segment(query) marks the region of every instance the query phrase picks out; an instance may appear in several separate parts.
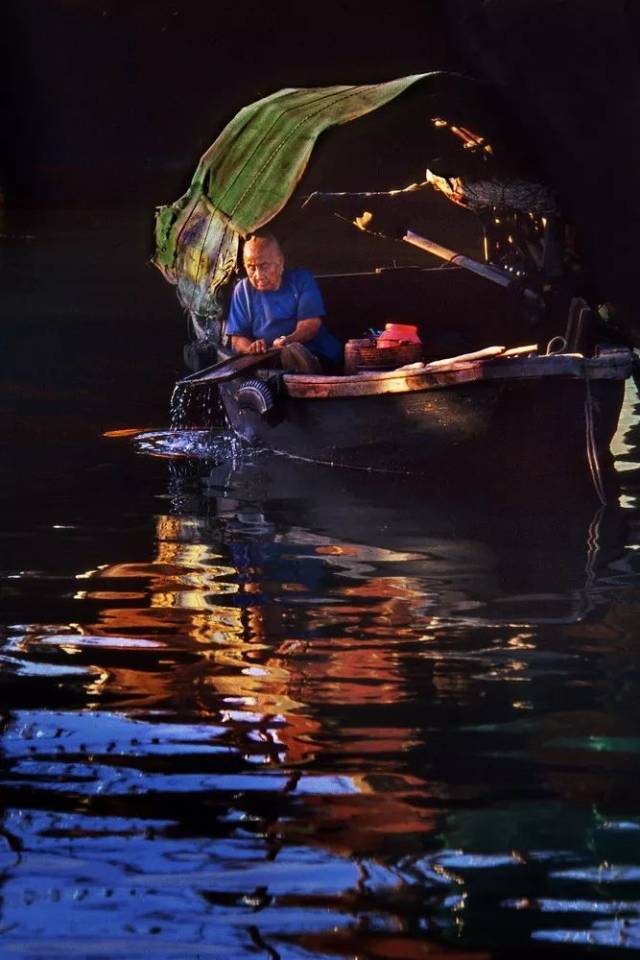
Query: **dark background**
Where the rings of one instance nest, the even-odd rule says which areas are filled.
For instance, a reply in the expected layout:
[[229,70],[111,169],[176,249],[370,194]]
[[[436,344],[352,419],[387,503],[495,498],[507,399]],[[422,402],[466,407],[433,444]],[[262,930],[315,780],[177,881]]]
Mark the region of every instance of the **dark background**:
[[244,104],[284,86],[370,81],[436,69],[459,70],[495,85],[515,121],[514,148],[522,130],[545,178],[558,190],[570,219],[574,222],[600,298],[618,301],[629,330],[635,326],[636,233],[640,215],[638,129],[640,110],[638,3],[623,0],[403,0],[381,7],[363,3],[286,4],[281,2],[229,4],[174,0],[5,0],[0,13],[0,77],[2,128],[1,183],[8,207],[84,209],[129,207],[145,213],[151,223],[154,205],[173,201],[186,186],[197,159],[227,120]]
[[199,155],[240,107],[281,87],[378,80],[452,65],[455,60],[438,3],[400,2],[379,13],[365,5],[256,3],[226,4],[176,0],[10,0],[4,7],[2,32],[5,39],[3,88],[9,98],[5,111],[4,183],[10,200],[83,206],[95,202],[123,205],[150,195],[158,203],[157,189],[163,184],[166,201],[183,189]]

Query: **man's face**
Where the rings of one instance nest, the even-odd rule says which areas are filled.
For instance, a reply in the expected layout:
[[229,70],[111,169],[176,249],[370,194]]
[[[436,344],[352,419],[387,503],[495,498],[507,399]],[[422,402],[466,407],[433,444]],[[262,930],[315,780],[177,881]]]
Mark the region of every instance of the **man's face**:
[[246,243],[243,254],[244,264],[249,281],[255,288],[261,291],[270,291],[277,290],[280,286],[284,264],[284,260],[277,247],[267,241],[254,240]]

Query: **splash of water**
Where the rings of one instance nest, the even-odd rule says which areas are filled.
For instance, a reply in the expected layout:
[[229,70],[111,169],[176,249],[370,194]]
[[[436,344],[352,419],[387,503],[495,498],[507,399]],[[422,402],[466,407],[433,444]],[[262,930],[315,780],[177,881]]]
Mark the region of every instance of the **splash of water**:
[[159,430],[140,432],[135,439],[135,444],[139,453],[169,459],[192,459],[216,464],[227,463],[235,470],[257,451],[238,438],[228,429],[172,429],[166,430]]
[[221,427],[225,422],[223,408],[219,393],[215,385],[177,382],[173,390],[170,401],[170,429],[175,430],[190,429],[196,427]]
[[138,432],[135,441],[138,452],[149,455],[174,460],[184,460],[207,461],[210,465],[227,464],[234,470],[244,463],[256,451],[233,434],[228,423],[218,389],[214,384],[189,382],[178,382],[174,387],[170,400],[170,422],[168,430],[148,430]]

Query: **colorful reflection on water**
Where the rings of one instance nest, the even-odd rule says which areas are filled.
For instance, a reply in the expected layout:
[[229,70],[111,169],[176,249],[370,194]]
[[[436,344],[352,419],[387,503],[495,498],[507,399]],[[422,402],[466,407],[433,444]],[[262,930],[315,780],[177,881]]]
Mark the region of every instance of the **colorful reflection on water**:
[[[73,524],[58,525],[68,540],[67,569],[8,570],[5,580],[17,616],[7,627],[3,647],[3,723],[2,928],[13,953],[24,956],[156,956],[397,957],[492,955],[497,950],[552,942],[637,947],[640,821],[634,778],[640,746],[636,723],[638,685],[633,626],[637,619],[637,552],[623,540],[625,514],[613,508],[597,514],[592,502],[572,511],[523,515],[501,498],[484,517],[477,502],[450,503],[414,482],[399,485],[259,458],[248,464],[172,467],[164,477],[170,500],[154,518],[146,558],[117,558],[89,569],[73,569]],[[50,622],[28,622],[30,599],[37,593]]]

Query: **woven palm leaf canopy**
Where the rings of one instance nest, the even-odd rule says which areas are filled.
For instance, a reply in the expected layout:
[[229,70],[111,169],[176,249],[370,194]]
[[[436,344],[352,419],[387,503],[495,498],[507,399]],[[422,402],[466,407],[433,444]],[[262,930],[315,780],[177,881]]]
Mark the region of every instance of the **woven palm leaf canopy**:
[[239,239],[267,224],[283,209],[303,175],[318,137],[331,126],[347,123],[374,111],[393,100],[422,79],[441,75],[437,72],[419,74],[377,84],[282,90],[243,108],[232,120],[200,160],[187,192],[174,203],[157,209],[154,263],[169,281],[177,285],[179,298],[193,318],[214,318],[221,312],[216,294],[232,276],[237,260]]

